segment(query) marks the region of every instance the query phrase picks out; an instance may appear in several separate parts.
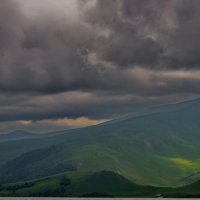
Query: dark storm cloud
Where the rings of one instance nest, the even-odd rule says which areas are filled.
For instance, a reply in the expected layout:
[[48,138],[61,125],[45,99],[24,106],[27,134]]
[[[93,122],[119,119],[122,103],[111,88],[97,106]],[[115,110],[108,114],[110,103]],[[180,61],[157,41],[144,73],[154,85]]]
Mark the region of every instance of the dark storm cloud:
[[119,67],[126,67],[132,65],[140,65],[151,66],[157,64],[162,54],[163,49],[160,43],[152,38],[150,35],[148,37],[148,32],[154,31],[160,26],[159,21],[163,11],[165,2],[163,1],[143,1],[127,0],[123,1],[113,0],[105,0],[103,1],[97,1],[97,4],[85,14],[85,18],[88,23],[99,26],[103,29],[106,29],[110,31],[110,35],[106,38],[102,38],[100,37],[96,39],[96,43],[97,51],[100,54],[101,58],[112,62]]
[[166,45],[168,49],[168,51],[166,54],[166,63],[169,67],[174,68],[183,68],[187,69],[196,68],[200,69],[200,61],[199,57],[200,49],[199,37],[200,31],[200,2],[197,0],[186,1],[182,1],[180,0],[175,9],[177,20],[177,28],[168,40],[168,44]]
[[105,113],[109,116],[131,107],[133,101],[140,101],[144,99],[157,98],[161,100],[163,96],[168,96],[191,95],[198,95],[200,91],[198,86],[200,82],[200,4],[199,0],[147,0],[89,0],[67,1],[61,0],[57,2],[50,0],[39,1],[11,0],[1,0],[0,11],[0,121],[28,119],[33,120],[48,118],[89,116],[97,119]]
[[[5,22],[1,27],[0,37],[5,44],[0,46],[1,56],[1,69],[0,90],[4,92],[32,92],[51,93],[64,91],[76,87],[73,79],[78,79],[81,75],[81,70],[84,65],[82,57],[79,53],[79,49],[84,47],[85,45],[89,46],[91,36],[88,30],[86,35],[84,28],[79,24],[72,25],[67,22],[59,24],[59,19],[34,19],[30,20],[26,19],[21,23],[22,14],[12,7],[16,4],[11,4],[9,0],[5,2],[6,6],[1,6],[3,10],[8,9],[1,13],[1,19]],[[13,15],[13,9],[17,13]],[[6,23],[10,18],[10,23],[6,24]]]
[[188,0],[166,1],[159,0],[149,1],[128,0],[118,1],[119,0],[105,1],[97,1],[96,5],[86,13],[86,19],[91,25],[91,23],[102,28],[106,27],[111,31],[110,36],[102,42],[102,39],[97,44],[99,52],[98,52],[102,58],[112,62],[118,66],[122,67],[138,65],[142,65],[146,67],[172,68],[199,68],[199,52],[200,48],[199,44],[200,22],[200,13],[199,15],[200,3],[198,0],[186,1]]

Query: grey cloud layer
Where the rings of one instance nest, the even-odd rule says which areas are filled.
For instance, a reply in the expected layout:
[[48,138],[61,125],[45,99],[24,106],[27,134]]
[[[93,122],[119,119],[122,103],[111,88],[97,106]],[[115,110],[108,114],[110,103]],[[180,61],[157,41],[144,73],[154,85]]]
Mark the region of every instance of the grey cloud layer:
[[[119,103],[115,108],[116,94],[120,100],[121,109],[130,108],[132,99],[148,98],[171,95],[183,95],[187,94],[198,95],[200,91],[200,78],[199,74],[200,66],[200,38],[200,0],[194,0],[148,0],[64,0],[56,3],[52,0],[37,1],[13,0],[1,0],[0,9],[0,98],[1,103],[0,120],[35,119],[69,116],[73,117],[83,115],[96,117],[89,110],[91,104],[95,114],[101,109],[106,109],[110,106],[110,114],[115,112]],[[75,108],[71,102],[62,103],[57,97],[61,95],[67,102],[68,98],[73,102],[70,95],[75,92],[82,94]],[[90,93],[90,98],[85,102],[83,96]],[[42,102],[47,97],[54,100]],[[60,109],[52,102],[56,102],[60,105]],[[127,100],[122,96],[132,96]],[[24,110],[20,111],[23,104]],[[37,106],[41,109],[35,110]],[[88,106],[84,107],[87,101]],[[98,98],[102,100],[97,102]]]

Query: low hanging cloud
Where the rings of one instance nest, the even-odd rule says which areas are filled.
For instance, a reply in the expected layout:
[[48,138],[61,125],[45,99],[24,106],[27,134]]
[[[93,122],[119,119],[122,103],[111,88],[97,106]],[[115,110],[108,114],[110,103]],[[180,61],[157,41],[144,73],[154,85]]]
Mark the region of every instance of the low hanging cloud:
[[[171,0],[167,1],[159,0],[150,1],[140,0],[64,0],[57,1],[51,0],[2,0],[0,6],[0,121],[9,127],[8,122],[43,120],[71,119],[81,123],[78,119],[82,116],[89,120],[109,119],[124,113],[131,112],[138,107],[161,102],[166,102],[199,96],[200,90],[198,86],[200,82],[200,61],[199,57],[200,47],[200,0]],[[38,127],[42,126],[38,121]]]
[[[36,121],[26,120],[15,121],[7,122],[0,122],[0,132],[2,133],[6,133],[9,131],[17,129],[19,130],[24,129],[31,132],[38,133],[45,133],[49,131],[58,131],[66,129],[75,128],[77,128],[91,126],[106,122],[109,119],[105,120],[100,120],[90,119],[87,117],[79,117],[75,119],[66,118],[65,116],[65,118],[57,119],[45,119]],[[9,125],[9,130],[8,128]]]

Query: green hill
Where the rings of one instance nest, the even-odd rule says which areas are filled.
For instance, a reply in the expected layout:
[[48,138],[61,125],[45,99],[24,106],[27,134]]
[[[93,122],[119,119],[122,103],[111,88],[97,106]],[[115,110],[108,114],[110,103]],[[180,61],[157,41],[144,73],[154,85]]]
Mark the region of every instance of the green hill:
[[64,131],[59,133],[48,135],[38,138],[4,142],[0,146],[0,178],[1,182],[13,182],[40,178],[58,173],[67,171],[90,172],[96,172],[104,170],[115,172],[138,184],[161,186],[179,186],[188,184],[200,178],[200,100],[196,100],[178,104],[163,106],[149,110],[139,114],[122,119],[113,121],[99,125],[85,128]]

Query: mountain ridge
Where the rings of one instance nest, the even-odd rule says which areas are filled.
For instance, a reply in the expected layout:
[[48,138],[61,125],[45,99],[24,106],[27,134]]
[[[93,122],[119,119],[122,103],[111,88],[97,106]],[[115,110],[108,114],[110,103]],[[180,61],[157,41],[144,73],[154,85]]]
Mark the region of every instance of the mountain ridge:
[[[22,142],[19,141],[9,142],[0,146],[0,150],[5,152],[5,148],[10,145],[13,147],[8,151],[0,163],[0,178],[5,181],[10,181],[27,180],[31,177],[28,175],[19,177],[21,169],[25,171],[28,169],[32,171],[32,175],[36,178],[43,177],[38,175],[41,168],[48,170],[50,163],[54,172],[59,173],[59,166],[66,166],[61,170],[67,170],[68,166],[75,166],[77,171],[90,171],[92,172],[104,170],[110,170],[119,173],[125,177],[139,184],[144,184],[160,186],[174,186],[187,184],[187,182],[198,180],[199,175],[194,175],[191,180],[187,177],[200,171],[200,163],[199,159],[200,149],[200,119],[200,100],[189,101],[181,104],[173,105],[173,109],[168,105],[158,109],[154,112],[143,115],[131,117],[117,121],[104,123],[100,125],[70,130],[60,132],[59,134],[32,139],[27,139]],[[45,157],[40,160],[29,160],[30,156],[35,154],[35,150],[41,152],[45,152],[53,146],[57,146]],[[4,175],[9,173],[9,179]],[[22,148],[16,151],[17,147]],[[45,175],[52,175],[50,173]]]

